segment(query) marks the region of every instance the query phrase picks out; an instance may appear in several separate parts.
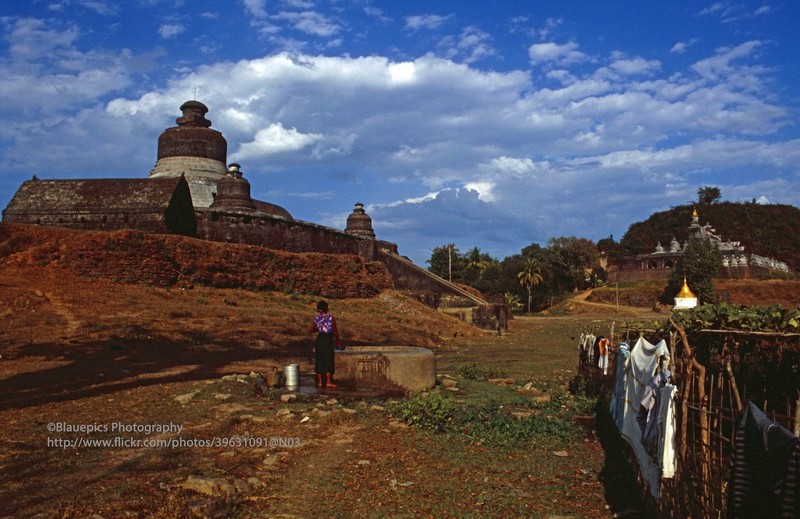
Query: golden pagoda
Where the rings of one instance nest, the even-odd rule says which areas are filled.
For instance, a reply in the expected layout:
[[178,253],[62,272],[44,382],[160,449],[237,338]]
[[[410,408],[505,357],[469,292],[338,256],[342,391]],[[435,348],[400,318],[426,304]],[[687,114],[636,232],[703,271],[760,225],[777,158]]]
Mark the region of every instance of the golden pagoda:
[[680,291],[675,297],[675,309],[685,309],[692,308],[697,306],[698,301],[696,296],[692,292],[689,287],[685,277],[684,278],[683,286]]

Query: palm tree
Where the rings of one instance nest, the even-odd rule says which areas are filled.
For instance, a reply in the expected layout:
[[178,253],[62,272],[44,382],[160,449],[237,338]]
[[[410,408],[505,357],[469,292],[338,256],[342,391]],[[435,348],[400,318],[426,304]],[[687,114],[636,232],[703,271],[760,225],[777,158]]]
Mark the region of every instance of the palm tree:
[[480,251],[476,246],[466,254],[467,262],[466,269],[469,274],[470,281],[475,281],[479,279],[483,271],[486,267],[486,263],[482,258]]
[[532,294],[532,288],[539,285],[543,279],[541,273],[541,267],[538,261],[532,257],[527,257],[524,269],[517,274],[520,285],[526,287],[528,294],[528,313],[530,314],[531,310]]

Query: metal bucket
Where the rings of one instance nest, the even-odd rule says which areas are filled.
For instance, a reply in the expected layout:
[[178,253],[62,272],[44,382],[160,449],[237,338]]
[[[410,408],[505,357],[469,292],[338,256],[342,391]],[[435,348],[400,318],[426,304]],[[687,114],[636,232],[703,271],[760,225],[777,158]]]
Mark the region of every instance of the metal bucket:
[[281,385],[282,374],[274,367],[273,367],[272,371],[267,372],[265,376],[267,384],[269,388],[279,388]]
[[284,377],[285,385],[287,389],[292,390],[297,389],[299,382],[299,364],[290,364],[285,366],[284,367]]

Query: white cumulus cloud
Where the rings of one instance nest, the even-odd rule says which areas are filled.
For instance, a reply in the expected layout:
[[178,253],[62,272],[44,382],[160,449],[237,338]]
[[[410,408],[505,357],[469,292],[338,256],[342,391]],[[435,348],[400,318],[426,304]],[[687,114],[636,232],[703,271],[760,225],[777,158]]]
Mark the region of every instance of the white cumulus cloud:
[[323,135],[314,133],[306,134],[301,133],[295,128],[286,128],[280,123],[274,123],[257,131],[252,141],[241,145],[235,155],[237,160],[254,159],[274,154],[297,151],[306,147],[322,139]]

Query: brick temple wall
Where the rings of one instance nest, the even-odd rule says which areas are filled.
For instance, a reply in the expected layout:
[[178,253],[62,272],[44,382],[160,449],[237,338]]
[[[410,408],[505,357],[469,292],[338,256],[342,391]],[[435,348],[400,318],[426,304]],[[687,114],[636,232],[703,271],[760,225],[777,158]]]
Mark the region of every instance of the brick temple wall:
[[204,239],[217,242],[256,245],[271,249],[292,252],[312,252],[359,255],[368,259],[374,259],[375,241],[359,238],[335,229],[306,222],[285,219],[267,215],[233,211],[207,210],[197,209],[195,212],[197,220],[198,237]]

